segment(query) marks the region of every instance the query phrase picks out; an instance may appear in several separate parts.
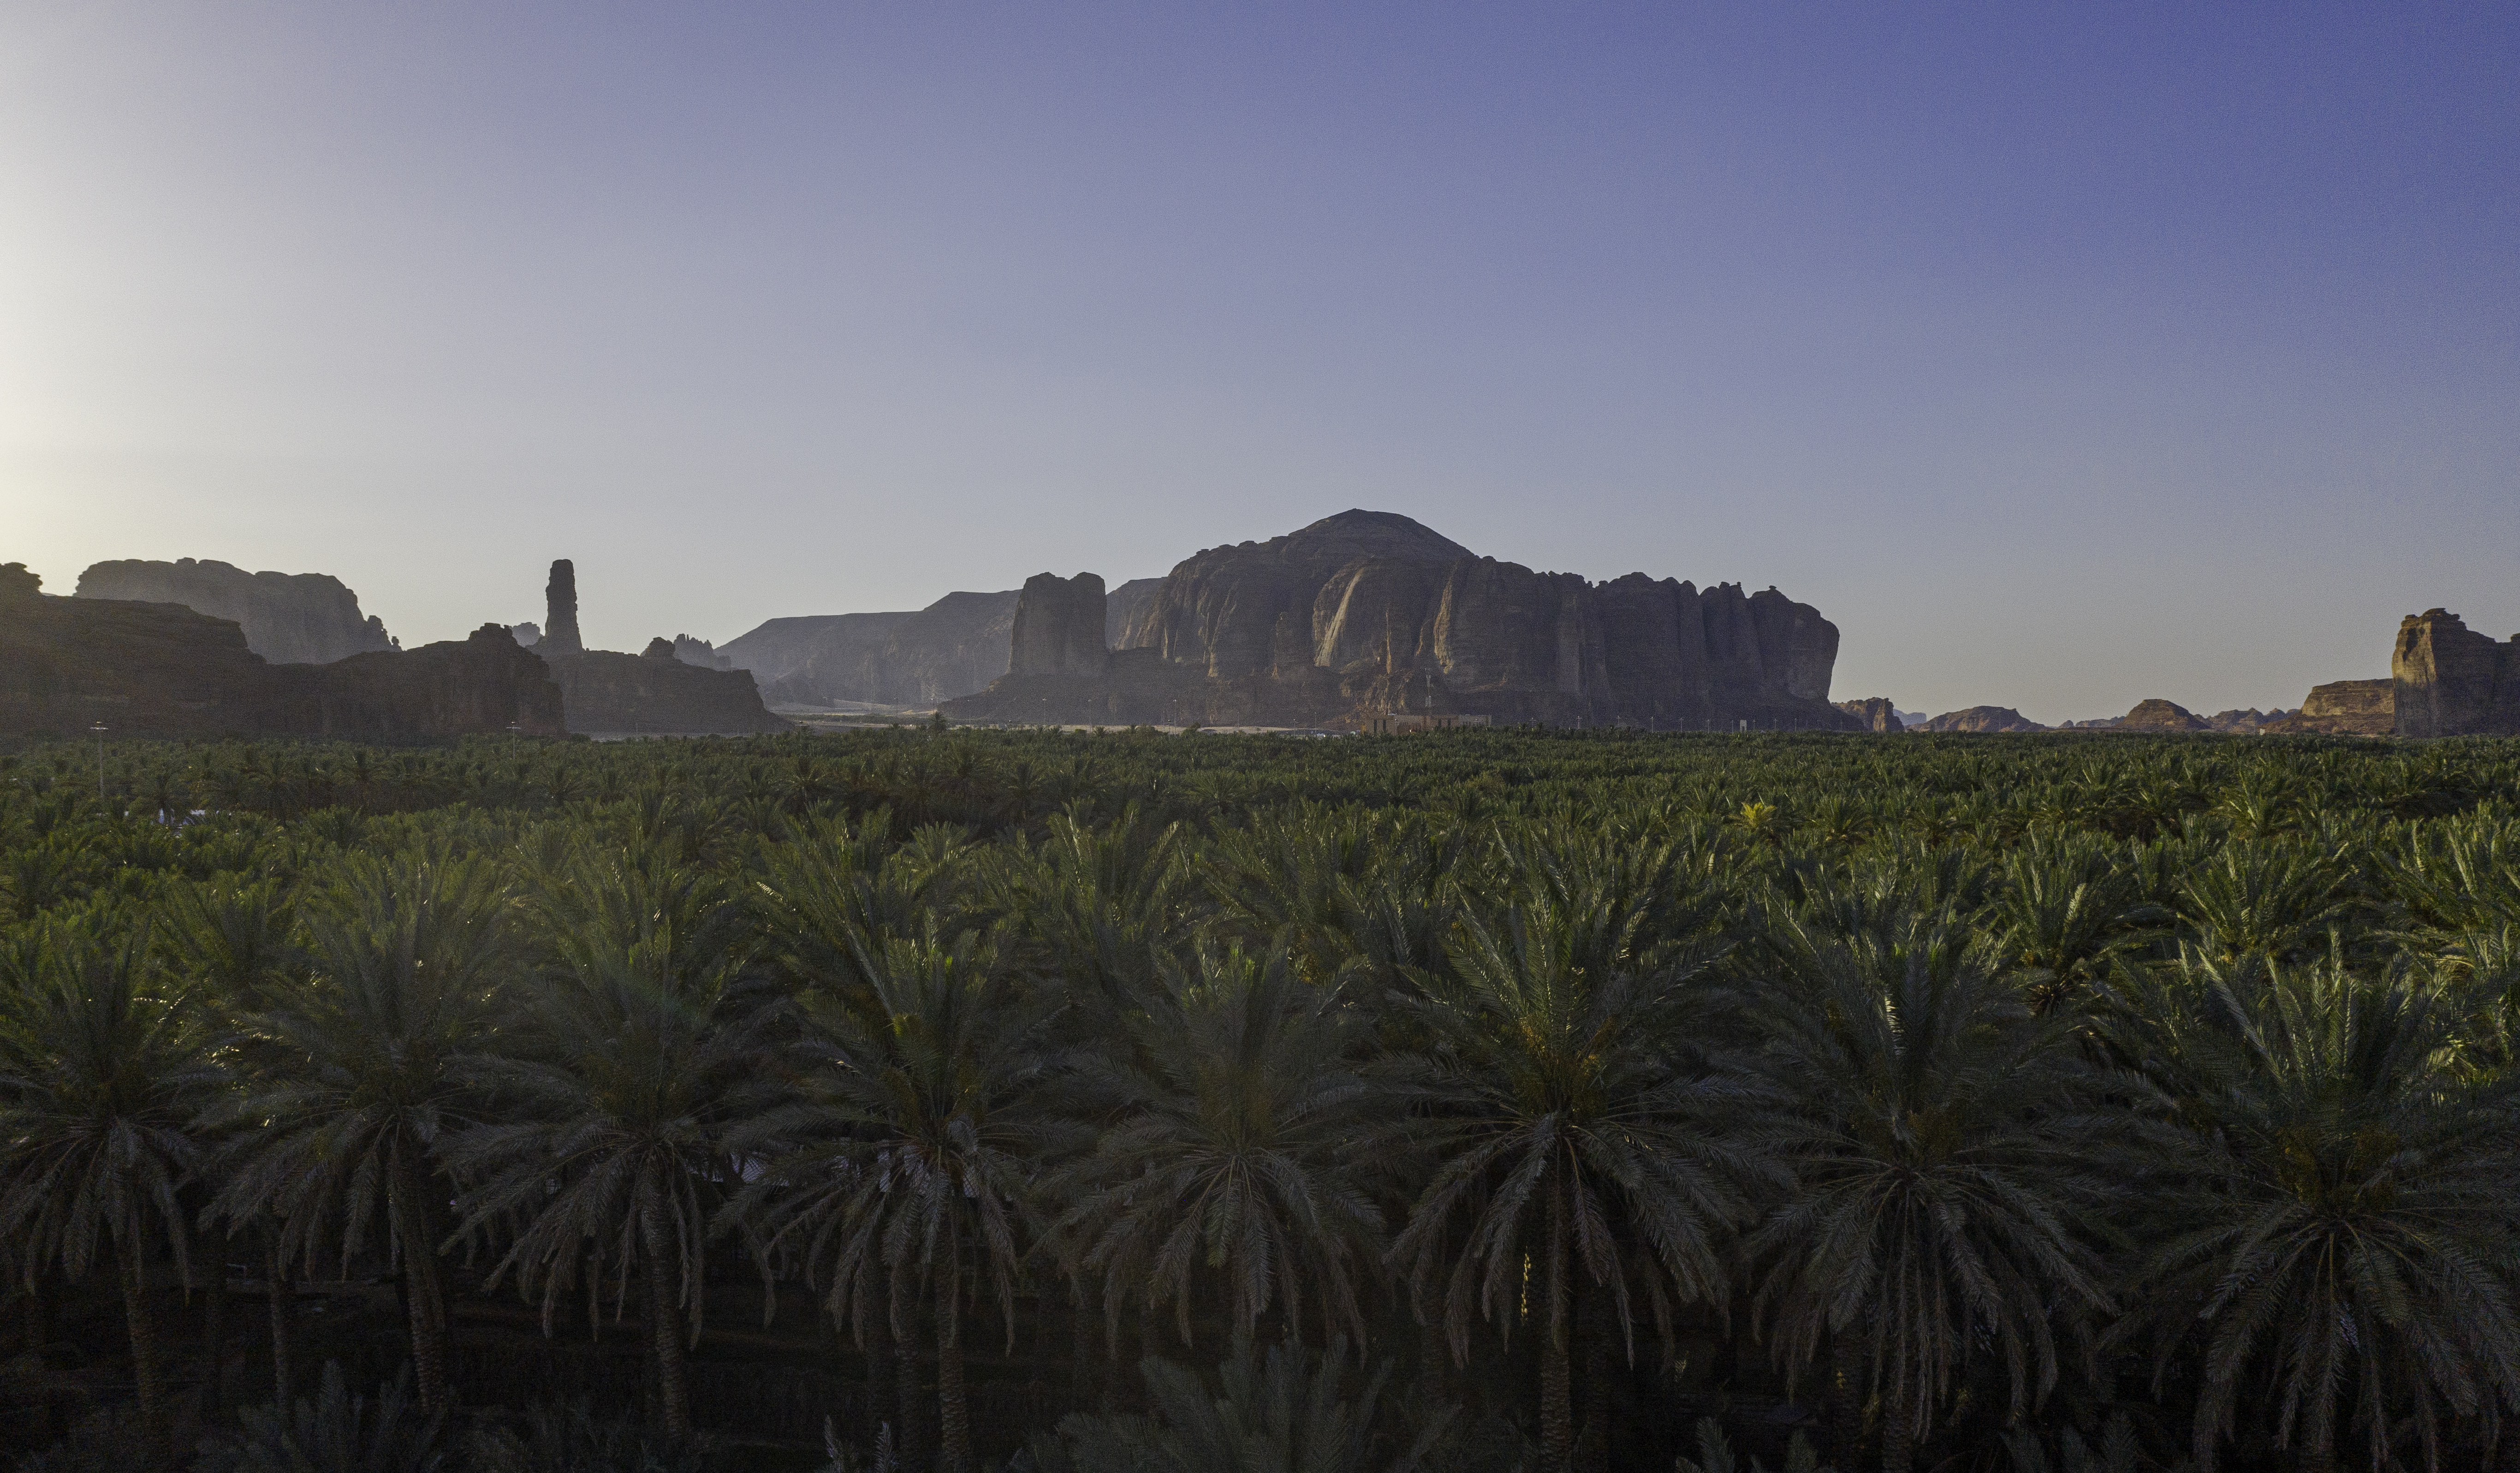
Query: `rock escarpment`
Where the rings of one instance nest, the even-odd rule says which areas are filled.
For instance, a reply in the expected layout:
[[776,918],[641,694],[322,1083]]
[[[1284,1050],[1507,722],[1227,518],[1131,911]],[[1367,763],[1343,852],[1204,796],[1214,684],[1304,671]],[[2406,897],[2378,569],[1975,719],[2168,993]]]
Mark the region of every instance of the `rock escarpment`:
[[503,626],[486,625],[467,640],[358,653],[329,664],[272,663],[250,650],[242,626],[175,603],[43,597],[32,579],[0,567],[0,733],[75,735],[100,722],[124,736],[283,736],[395,740],[439,739],[473,733],[510,731],[556,736],[563,731],[561,693],[539,658],[518,647]]
[[2468,629],[2457,615],[2437,607],[2402,620],[2391,660],[2394,730],[2399,736],[2423,737],[2474,735],[2520,735],[2520,634],[2503,643]]
[[1885,698],[1876,697],[1835,702],[1836,708],[1855,717],[1863,724],[1862,730],[1883,734],[1899,734],[1907,730],[1893,703]]
[[378,617],[361,614],[356,594],[330,575],[248,572],[222,560],[180,558],[173,561],[131,559],[97,562],[81,573],[74,596],[79,599],[178,604],[207,616],[239,623],[250,651],[273,663],[325,664],[361,652],[387,650],[396,647]]
[[[1818,611],[1772,589],[1755,595],[1635,574],[1600,584],[1478,556],[1403,515],[1353,510],[1271,541],[1206,550],[1179,563],[1134,616],[1097,672],[1089,650],[1062,653],[1063,670],[1012,669],[983,693],[948,703],[949,715],[970,720],[1353,727],[1393,714],[1482,716],[1496,722],[1633,726],[1663,730],[1858,729],[1859,720],[1826,702],[1838,633]],[[1087,620],[1070,604],[1076,580],[1036,579],[1024,589],[1017,618],[1081,639]]]

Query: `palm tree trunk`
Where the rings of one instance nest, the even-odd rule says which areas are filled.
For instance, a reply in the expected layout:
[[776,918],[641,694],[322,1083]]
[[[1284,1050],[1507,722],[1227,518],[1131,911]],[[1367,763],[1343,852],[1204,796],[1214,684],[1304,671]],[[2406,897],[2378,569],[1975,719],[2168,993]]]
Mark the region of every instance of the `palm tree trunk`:
[[394,1145],[389,1166],[389,1208],[402,1254],[406,1304],[417,1393],[424,1412],[432,1415],[444,1409],[448,1401],[446,1370],[445,1313],[434,1241],[429,1232],[424,1199],[427,1175],[416,1158],[418,1148],[405,1140]]
[[1828,1393],[1831,1458],[1835,1467],[1852,1470],[1859,1466],[1864,1418],[1865,1371],[1858,1346],[1851,1333],[1832,1337],[1830,1352],[1830,1381]]
[[203,1325],[206,1400],[212,1418],[223,1421],[226,1408],[226,1326],[228,1300],[227,1243],[224,1239],[209,1236],[202,1245],[202,1257],[205,1262],[208,1279],[204,1287]]
[[1545,1467],[1552,1473],[1569,1473],[1573,1443],[1569,1330],[1566,1298],[1567,1222],[1563,1189],[1552,1180],[1550,1206],[1549,1236],[1543,1268],[1544,1322],[1539,1336],[1542,1364],[1541,1427]]
[[286,1415],[293,1400],[293,1285],[288,1276],[288,1266],[276,1232],[266,1238],[264,1248],[270,1340],[275,1379],[275,1406]]
[[[899,1467],[906,1473],[917,1473],[925,1467],[925,1408],[918,1352],[919,1305],[914,1301],[894,1304],[887,1322],[894,1337],[895,1406],[898,1421],[894,1438]],[[900,1298],[902,1285],[895,1283],[890,1292]]]
[[1914,1416],[1910,1398],[1886,1386],[1883,1412],[1882,1454],[1881,1473],[1912,1473],[1914,1438]]
[[688,1443],[693,1435],[688,1367],[681,1313],[675,1301],[679,1297],[669,1283],[664,1227],[653,1184],[645,1184],[640,1191],[639,1226],[643,1262],[642,1269],[650,1283],[652,1348],[654,1355],[661,1425],[665,1437],[678,1445]]
[[1583,1415],[1573,1453],[1583,1473],[1609,1473],[1610,1449],[1613,1317],[1604,1291],[1578,1278],[1575,1283],[1575,1327],[1584,1358]]
[[969,1412],[965,1376],[965,1362],[959,1335],[959,1266],[950,1253],[943,1273],[947,1278],[934,1303],[939,1365],[940,1466],[943,1473],[973,1473]]
[[160,1373],[155,1323],[147,1301],[146,1249],[134,1230],[114,1232],[114,1243],[144,1435],[143,1459],[149,1470],[165,1468],[168,1458],[168,1432],[164,1388]]

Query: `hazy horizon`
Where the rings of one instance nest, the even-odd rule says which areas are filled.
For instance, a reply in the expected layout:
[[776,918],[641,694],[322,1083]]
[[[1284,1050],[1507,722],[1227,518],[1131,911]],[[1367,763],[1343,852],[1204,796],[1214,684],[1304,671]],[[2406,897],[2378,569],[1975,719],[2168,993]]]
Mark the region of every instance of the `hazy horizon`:
[[1152,577],[1202,547],[1276,536],[1351,506],[1405,513],[1480,553],[1548,570],[1778,586],[1841,628],[1833,697],[1886,696],[1908,711],[2008,704],[2045,723],[2116,714],[2156,695],[2200,711],[2297,704],[2315,682],[2383,675],[2398,617],[2444,605],[2497,640],[2520,630],[2513,508],[2520,505],[2519,10],[2137,6],[2098,12],[1272,7],[1244,10],[768,7],[737,12],[455,5],[421,11],[0,3],[0,561],[24,560],[64,595],[95,560],[190,557],[338,577],[408,646],[541,616],[548,561],[574,558],[588,643],[632,651],[659,633],[726,641],[771,617],[922,606],[950,591],[1010,589],[1039,570]]

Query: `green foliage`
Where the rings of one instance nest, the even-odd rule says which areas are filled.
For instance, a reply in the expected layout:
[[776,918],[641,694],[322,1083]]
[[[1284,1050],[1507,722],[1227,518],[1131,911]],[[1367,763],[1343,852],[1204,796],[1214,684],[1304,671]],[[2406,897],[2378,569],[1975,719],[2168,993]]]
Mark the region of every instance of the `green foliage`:
[[[225,1313],[201,1265],[261,1260],[374,1302],[325,1349],[408,1357],[421,1408],[487,1417],[464,1457],[557,1468],[698,1466],[727,1411],[693,1391],[748,1364],[882,1373],[855,1413],[879,1464],[965,1472],[1081,1407],[1036,1454],[1137,1467],[1239,1457],[1261,1465],[1604,1468],[1674,1456],[1653,1403],[1813,1413],[1834,1464],[2120,1473],[2165,1448],[2233,1470],[2481,1466],[2520,1412],[2520,1202],[2509,1167],[2520,1100],[2520,743],[2191,737],[1712,736],[1481,730],[1383,741],[925,728],[629,744],[480,741],[394,750],[321,743],[109,744],[102,801],[90,744],[0,743],[0,1260],[43,1329],[51,1399],[144,1392],[124,1468],[155,1461],[194,1375],[176,1317]],[[533,1319],[563,1337],[638,1322],[640,1391],[517,1415],[464,1360],[534,1366]],[[314,1427],[353,1406],[331,1385],[263,1430],[330,1468],[363,1455],[382,1398],[319,1456]],[[1212,1379],[1149,1360],[1143,1405],[1101,1364],[1178,1344],[1243,1347]],[[1414,1365],[1410,1399],[1351,1365],[1344,1343]],[[761,1281],[768,1334],[725,1322],[747,1275]],[[874,1353],[805,1351],[821,1317]],[[1718,1426],[1694,1454],[1707,1473],[1732,1457]]]

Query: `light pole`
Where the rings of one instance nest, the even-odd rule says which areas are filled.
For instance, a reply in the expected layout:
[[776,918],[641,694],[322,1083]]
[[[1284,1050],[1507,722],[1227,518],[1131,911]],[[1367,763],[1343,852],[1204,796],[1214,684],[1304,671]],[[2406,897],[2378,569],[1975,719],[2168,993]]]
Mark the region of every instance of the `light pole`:
[[105,736],[110,729],[101,721],[92,725],[90,729],[97,736],[98,746],[99,794],[101,807],[106,803]]

